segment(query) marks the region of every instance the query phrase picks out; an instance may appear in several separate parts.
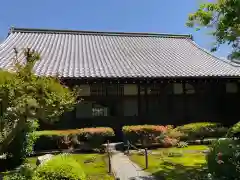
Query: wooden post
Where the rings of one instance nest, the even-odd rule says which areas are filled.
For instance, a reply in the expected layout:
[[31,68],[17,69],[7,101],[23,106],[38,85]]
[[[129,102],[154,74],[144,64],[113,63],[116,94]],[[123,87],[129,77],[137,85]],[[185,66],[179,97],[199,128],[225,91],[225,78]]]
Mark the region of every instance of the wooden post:
[[[148,110],[149,112],[149,108],[148,95],[148,87],[150,87],[146,84],[144,84],[144,92],[145,106],[145,111],[144,118],[148,117],[149,113]],[[146,123],[145,121],[144,123]]]
[[109,140],[107,143],[107,147],[108,161],[108,166],[109,164],[108,169],[109,167],[108,171],[110,174],[112,169],[111,164],[111,157],[109,149]]
[[187,104],[188,106],[187,101],[187,94],[186,87],[186,83],[185,80],[182,84],[183,92],[183,102],[184,106],[183,104],[184,108],[184,111],[183,109],[184,113],[184,119],[187,120],[187,123],[189,119],[188,118],[188,113],[187,108],[188,110]]
[[140,117],[141,117],[142,113],[141,115],[142,110],[141,105],[141,88],[139,84],[138,85],[138,96],[137,94],[138,98],[137,96],[138,100],[138,112],[137,116]]
[[147,148],[145,148],[145,168],[148,169],[148,155]]

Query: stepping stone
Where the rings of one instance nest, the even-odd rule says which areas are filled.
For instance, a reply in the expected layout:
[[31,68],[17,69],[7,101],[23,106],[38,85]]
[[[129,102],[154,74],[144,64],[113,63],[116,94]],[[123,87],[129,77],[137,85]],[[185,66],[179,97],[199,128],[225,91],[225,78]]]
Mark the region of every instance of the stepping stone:
[[38,166],[46,162],[52,158],[54,156],[51,154],[46,154],[42,156],[40,156],[38,157],[36,163],[37,167]]

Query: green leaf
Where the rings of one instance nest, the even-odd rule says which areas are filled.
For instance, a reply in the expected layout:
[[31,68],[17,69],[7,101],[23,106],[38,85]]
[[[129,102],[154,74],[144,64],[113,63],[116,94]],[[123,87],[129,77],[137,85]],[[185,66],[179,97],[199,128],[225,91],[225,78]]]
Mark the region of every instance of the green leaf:
[[211,3],[210,2],[201,4],[197,10],[193,13],[188,15],[188,20],[185,24],[192,29],[194,27],[197,31],[201,27],[213,28],[214,30],[212,34],[210,34],[216,38],[216,46],[212,47],[212,51],[216,51],[220,45],[225,44],[232,46],[232,52],[228,55],[232,59],[240,59],[240,45],[239,41],[240,35],[240,0],[218,0],[218,1]]

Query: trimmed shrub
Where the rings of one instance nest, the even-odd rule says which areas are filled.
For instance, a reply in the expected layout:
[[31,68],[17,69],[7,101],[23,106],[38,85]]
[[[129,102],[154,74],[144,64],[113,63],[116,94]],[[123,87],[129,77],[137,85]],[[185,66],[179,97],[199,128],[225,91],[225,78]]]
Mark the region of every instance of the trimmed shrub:
[[228,129],[225,127],[221,126],[221,124],[208,122],[199,122],[197,123],[192,123],[181,126],[176,127],[175,130],[179,131],[183,134],[180,139],[183,140],[194,140],[208,138],[217,138],[225,136],[226,133]]
[[54,157],[53,158],[37,168],[33,177],[33,180],[60,180],[64,179],[71,180],[86,180],[86,176],[81,167],[79,163],[70,155],[65,154],[61,154]]
[[24,164],[22,165],[14,172],[15,171],[7,173],[4,177],[3,180],[28,180],[32,179],[32,177],[34,173],[35,167],[34,169],[31,165],[27,164]]
[[114,136],[114,132],[112,128],[104,127],[97,127],[95,128],[89,128],[66,130],[62,130],[42,131],[38,131],[37,134],[39,138],[38,139],[34,147],[35,151],[43,150],[58,149],[63,149],[74,148],[78,146],[79,142],[85,142],[93,148],[100,148],[102,144],[106,142],[109,138]]
[[162,140],[161,137],[159,141],[162,147],[167,148],[171,147],[176,146],[179,141],[178,140],[178,139],[167,137],[169,136],[165,136]]
[[[0,171],[10,170],[14,169],[19,166],[26,160],[27,156],[28,156],[32,153],[33,149],[33,145],[36,140],[35,133],[31,133],[27,132],[30,130],[24,130],[20,132],[16,135],[16,136],[7,147],[6,150],[6,159],[0,159]],[[35,123],[32,123],[34,124],[28,126],[28,128],[32,128]]]
[[240,122],[237,123],[230,128],[227,134],[227,137],[238,137],[239,139],[240,135]]
[[239,141],[228,140],[224,140],[220,141],[220,140],[216,142],[215,142],[210,150],[209,154],[207,156],[207,160],[208,168],[209,172],[213,175],[214,178],[219,179],[230,180],[239,179],[240,175],[240,148]]
[[3,180],[28,180],[26,177],[21,175],[22,174],[16,173],[11,173],[13,174],[8,174],[4,176]]
[[183,138],[184,135],[185,134],[176,129],[170,128],[168,128],[165,134],[167,136],[170,138],[180,140],[182,136]]
[[124,135],[125,139],[130,141],[131,143],[136,144],[140,144],[144,146],[147,145],[154,143],[155,143],[158,141],[157,137],[158,137],[167,131],[167,127],[158,125],[137,125],[135,126],[124,126],[122,130]]
[[81,135],[80,136],[80,140],[82,139],[89,143],[91,147],[96,148],[98,148],[104,143],[109,139],[107,138],[113,137],[115,135],[113,129],[111,128],[103,127],[100,127],[96,128],[84,128]]
[[165,148],[170,147],[177,146],[177,145],[180,140],[180,138],[183,134],[179,131],[175,129],[174,128],[173,126],[169,125],[165,127],[168,129],[159,136],[157,138],[158,141],[162,147],[167,147]]

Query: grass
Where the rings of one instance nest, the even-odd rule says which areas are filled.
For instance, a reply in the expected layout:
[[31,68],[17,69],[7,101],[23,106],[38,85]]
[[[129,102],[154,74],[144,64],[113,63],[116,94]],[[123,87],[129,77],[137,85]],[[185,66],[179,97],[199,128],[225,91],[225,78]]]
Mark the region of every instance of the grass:
[[[199,145],[197,146],[190,146],[183,148],[168,148],[153,150],[153,153],[148,156],[149,166],[146,171],[150,172],[158,178],[162,180],[196,180],[200,179],[207,174],[206,171],[206,165],[205,154],[199,152],[208,148],[207,146]],[[140,154],[132,154],[130,157],[131,160],[143,168],[145,168],[145,157]]]
[[[76,160],[76,161],[80,163],[83,169],[87,176],[88,180],[114,180],[114,178],[112,176],[108,175],[108,171],[107,166],[105,159],[105,155],[99,154],[73,154],[73,156]],[[37,158],[38,157],[31,157],[27,159],[27,162],[32,165],[35,166]]]

